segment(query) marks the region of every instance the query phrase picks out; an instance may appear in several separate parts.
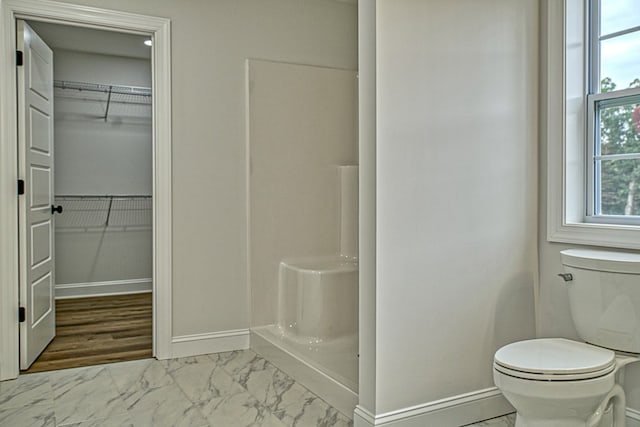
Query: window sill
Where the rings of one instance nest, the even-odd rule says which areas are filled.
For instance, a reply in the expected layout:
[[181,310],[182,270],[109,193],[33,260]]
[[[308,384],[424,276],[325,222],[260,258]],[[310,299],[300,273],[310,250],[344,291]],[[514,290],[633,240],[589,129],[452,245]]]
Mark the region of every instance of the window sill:
[[634,225],[621,225],[586,223],[566,223],[555,227],[549,227],[547,235],[547,240],[553,242],[568,243],[582,245],[601,246],[624,249],[635,249],[640,250],[640,226]]

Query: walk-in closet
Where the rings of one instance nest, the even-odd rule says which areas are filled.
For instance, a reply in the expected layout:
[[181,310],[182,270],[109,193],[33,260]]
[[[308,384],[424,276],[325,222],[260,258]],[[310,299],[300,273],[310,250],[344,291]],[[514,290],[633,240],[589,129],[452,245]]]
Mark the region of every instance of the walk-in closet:
[[152,357],[152,297],[153,293],[152,238],[152,108],[150,39],[141,35],[122,34],[29,21],[32,28],[53,51],[54,144],[54,226],[56,336],[29,369],[30,372]]

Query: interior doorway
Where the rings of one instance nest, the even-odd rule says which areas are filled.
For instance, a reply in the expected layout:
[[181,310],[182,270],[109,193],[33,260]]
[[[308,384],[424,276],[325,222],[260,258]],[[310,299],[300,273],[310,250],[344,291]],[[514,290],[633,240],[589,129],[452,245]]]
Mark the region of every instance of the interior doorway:
[[[153,128],[153,198],[152,202],[153,244],[152,262],[153,266],[153,354],[156,358],[165,359],[172,356],[171,291],[172,250],[171,243],[171,111],[170,20],[165,18],[42,0],[3,0],[0,4],[0,49],[4,58],[16,57],[16,24],[18,19],[50,22],[80,27],[135,34],[150,35],[154,43],[152,48]],[[16,100],[17,86],[17,61],[1,61],[0,68],[0,195],[4,203],[0,204],[0,227],[2,234],[0,247],[0,381],[18,377],[19,371],[19,342],[18,331],[20,310],[18,294],[19,271],[18,240],[18,197],[16,191],[16,183],[20,178],[16,161],[17,156],[18,117]]]
[[[20,241],[21,264],[20,305],[27,308],[20,326],[20,368],[27,373],[152,357],[152,142],[151,37],[144,35],[126,34],[43,22],[19,20],[17,39],[24,63],[18,78],[18,118],[24,131],[19,133],[18,165],[26,181],[25,194],[20,203]],[[50,114],[39,105],[30,105],[29,100],[53,110]],[[44,203],[33,203],[38,193]],[[48,203],[45,199],[53,198],[50,213]],[[43,198],[47,186],[51,195]]]

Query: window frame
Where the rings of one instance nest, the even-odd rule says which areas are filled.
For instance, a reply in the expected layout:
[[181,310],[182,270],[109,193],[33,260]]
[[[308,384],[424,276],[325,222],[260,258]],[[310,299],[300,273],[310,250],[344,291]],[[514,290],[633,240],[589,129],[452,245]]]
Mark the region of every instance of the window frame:
[[640,225],[640,215],[608,215],[598,213],[601,192],[595,191],[599,186],[599,171],[595,164],[595,160],[640,159],[640,152],[633,153],[600,155],[597,151],[599,144],[599,136],[597,130],[599,124],[598,115],[602,108],[621,106],[631,103],[640,103],[640,88],[634,88],[610,92],[587,95],[587,137],[586,141],[587,147],[587,179],[585,185],[587,194],[586,199],[586,212],[585,221],[594,223]]
[[587,178],[585,182],[586,199],[585,222],[591,223],[633,225],[640,225],[640,216],[606,215],[598,212],[601,206],[600,175],[600,164],[596,165],[596,160],[619,159],[640,159],[640,152],[633,154],[609,155],[605,158],[598,153],[599,143],[599,116],[602,108],[619,106],[631,103],[640,102],[640,88],[624,89],[604,93],[600,91],[601,80],[600,69],[600,42],[640,31],[640,25],[620,30],[601,37],[600,24],[601,19],[600,8],[601,0],[585,0],[585,40],[587,41],[585,66],[587,78],[586,97],[586,142],[587,146],[586,167]]
[[587,121],[586,110],[588,106],[586,92],[589,77],[585,68],[588,50],[588,32],[587,0],[543,0],[542,5],[543,24],[541,38],[541,125],[542,149],[546,151],[546,184],[543,180],[542,203],[546,203],[546,228],[548,241],[586,245],[633,249],[640,249],[640,224],[588,222],[586,216],[588,167]]

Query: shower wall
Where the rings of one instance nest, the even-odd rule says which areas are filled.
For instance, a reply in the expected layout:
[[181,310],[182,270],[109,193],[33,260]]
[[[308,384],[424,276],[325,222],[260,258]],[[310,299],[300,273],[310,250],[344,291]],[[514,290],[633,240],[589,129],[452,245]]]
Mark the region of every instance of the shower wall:
[[[64,212],[56,216],[55,244],[56,262],[56,298],[130,292],[149,291],[152,287],[152,230],[151,226],[152,162],[151,105],[114,104],[110,106],[108,119],[99,118],[105,114],[106,104],[88,101],[76,93],[66,97],[65,90],[56,89],[54,137],[55,183],[56,204],[63,205]],[[150,60],[120,57],[54,49],[54,80],[147,87],[151,86]],[[89,198],[69,197],[65,196],[101,196],[105,195],[132,195],[147,196],[134,199]]]
[[[339,254],[341,246],[340,209],[340,171],[337,165],[355,165],[357,161],[357,81],[355,71],[264,61],[250,60],[247,64],[248,92],[248,123],[250,167],[249,188],[249,232],[251,304],[252,327],[277,323],[278,285],[279,263],[285,258]],[[358,248],[350,247],[354,253]]]

